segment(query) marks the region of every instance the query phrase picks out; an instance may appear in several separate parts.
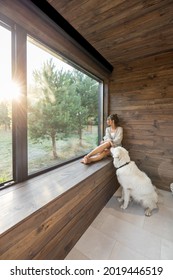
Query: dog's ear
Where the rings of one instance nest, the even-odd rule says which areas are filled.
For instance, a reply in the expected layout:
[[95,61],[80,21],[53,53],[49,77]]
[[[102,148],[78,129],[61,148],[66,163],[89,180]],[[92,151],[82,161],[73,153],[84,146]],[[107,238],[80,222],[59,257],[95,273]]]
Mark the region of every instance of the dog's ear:
[[115,148],[111,147],[110,150],[111,154],[113,158],[118,158],[119,160],[119,150],[118,152],[117,148]]
[[118,159],[119,160],[120,160],[122,156],[121,151],[119,151],[116,156]]

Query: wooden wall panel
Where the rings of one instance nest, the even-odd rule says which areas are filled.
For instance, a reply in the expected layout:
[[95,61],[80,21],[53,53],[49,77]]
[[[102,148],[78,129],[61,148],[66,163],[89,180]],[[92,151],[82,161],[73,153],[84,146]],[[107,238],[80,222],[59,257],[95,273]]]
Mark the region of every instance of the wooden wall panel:
[[124,63],[144,57],[172,50],[173,30],[172,26],[173,10],[173,0],[135,0],[131,1],[123,0],[108,0],[104,1],[100,0],[77,0],[69,1],[47,0],[66,20],[92,44],[115,68],[118,63]]
[[1,244],[0,249],[0,260],[6,260],[10,259],[15,260],[19,259],[23,260],[30,259],[63,259],[69,252],[97,215],[114,193],[118,187],[115,171],[111,158],[106,165],[67,191],[54,199],[41,208],[36,211],[25,219],[15,225],[1,235],[0,240]]
[[44,43],[52,49],[56,51],[61,55],[68,59],[76,65],[77,64],[87,71],[88,71],[100,78],[105,79],[109,77],[109,72],[84,49],[58,26],[47,16],[42,12],[33,4],[29,1],[12,0],[14,1],[6,0],[7,1],[0,0],[0,16],[4,17],[5,16],[26,30],[30,36],[32,36],[37,39]]
[[173,182],[173,78],[173,52],[167,52],[167,53],[138,60],[130,63],[117,66],[112,75],[110,82],[110,95],[109,102],[110,108],[110,113],[116,112],[120,117],[124,131],[123,145],[130,151],[131,158],[136,161],[137,165],[150,176],[154,184],[158,187],[166,190],[170,190],[170,183]]

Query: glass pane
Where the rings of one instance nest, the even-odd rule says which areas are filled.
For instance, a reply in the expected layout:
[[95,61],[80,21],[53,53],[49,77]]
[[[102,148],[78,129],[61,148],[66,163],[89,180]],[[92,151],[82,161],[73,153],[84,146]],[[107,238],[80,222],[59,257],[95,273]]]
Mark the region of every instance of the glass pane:
[[11,57],[11,32],[2,26],[0,26],[0,36],[1,40],[0,47],[0,184],[2,184],[13,179],[12,164],[12,100],[14,96],[12,84],[11,79],[11,66],[12,62]]
[[28,95],[28,160],[29,174],[51,166],[59,164],[83,155],[93,148],[98,144],[98,118],[100,87],[100,83],[96,80],[69,65],[54,53],[32,40],[28,37],[27,48],[27,73],[28,87],[27,91]]

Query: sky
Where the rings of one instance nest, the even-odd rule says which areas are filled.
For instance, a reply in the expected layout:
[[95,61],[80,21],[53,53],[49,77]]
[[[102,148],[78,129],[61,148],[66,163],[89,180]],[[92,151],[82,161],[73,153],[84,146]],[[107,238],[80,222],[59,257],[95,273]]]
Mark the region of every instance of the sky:
[[[1,40],[0,49],[0,101],[5,100],[8,96],[8,99],[13,99],[14,95],[19,96],[19,89],[15,87],[12,81],[12,71],[11,42],[11,31],[7,29],[0,25],[0,36]],[[32,38],[28,37],[27,44],[27,78],[28,84],[34,83],[33,76],[33,70],[40,70],[42,67],[44,62],[49,60],[52,58],[53,62],[57,67],[57,69],[72,70],[75,68],[58,58],[56,54],[54,55],[52,51],[32,39]]]
[[[13,99],[20,95],[19,91],[20,89],[15,86],[17,86],[12,80],[12,63],[11,46],[12,48],[11,39],[11,31],[0,25],[0,36],[1,40],[0,47],[0,101],[4,101]],[[33,83],[32,74],[34,70],[38,70],[42,67],[44,62],[52,58],[54,63],[57,65],[57,68],[63,68],[66,70],[70,70],[74,69],[74,68],[56,57],[52,54],[51,54],[49,50],[44,50],[44,47],[42,48],[40,43],[40,46],[35,42],[29,38],[28,37],[27,44],[27,77],[28,83]]]
[[51,59],[52,58],[54,63],[57,65],[57,68],[63,68],[66,70],[70,70],[74,69],[74,68],[61,60],[52,55],[47,51],[46,51],[40,47],[39,47],[33,43],[28,40],[27,45],[27,73],[29,82],[33,81],[32,80],[32,76],[33,70],[37,69],[37,70],[41,68],[44,62]]
[[0,47],[0,84],[7,82],[11,80],[11,32],[8,30],[0,26],[0,36],[1,40]]

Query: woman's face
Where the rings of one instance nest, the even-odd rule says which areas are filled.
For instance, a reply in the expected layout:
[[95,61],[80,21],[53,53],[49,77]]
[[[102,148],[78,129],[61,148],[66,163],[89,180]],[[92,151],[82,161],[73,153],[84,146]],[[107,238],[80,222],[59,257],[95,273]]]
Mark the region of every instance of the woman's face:
[[107,118],[107,125],[110,126],[111,125],[113,121],[109,118]]

